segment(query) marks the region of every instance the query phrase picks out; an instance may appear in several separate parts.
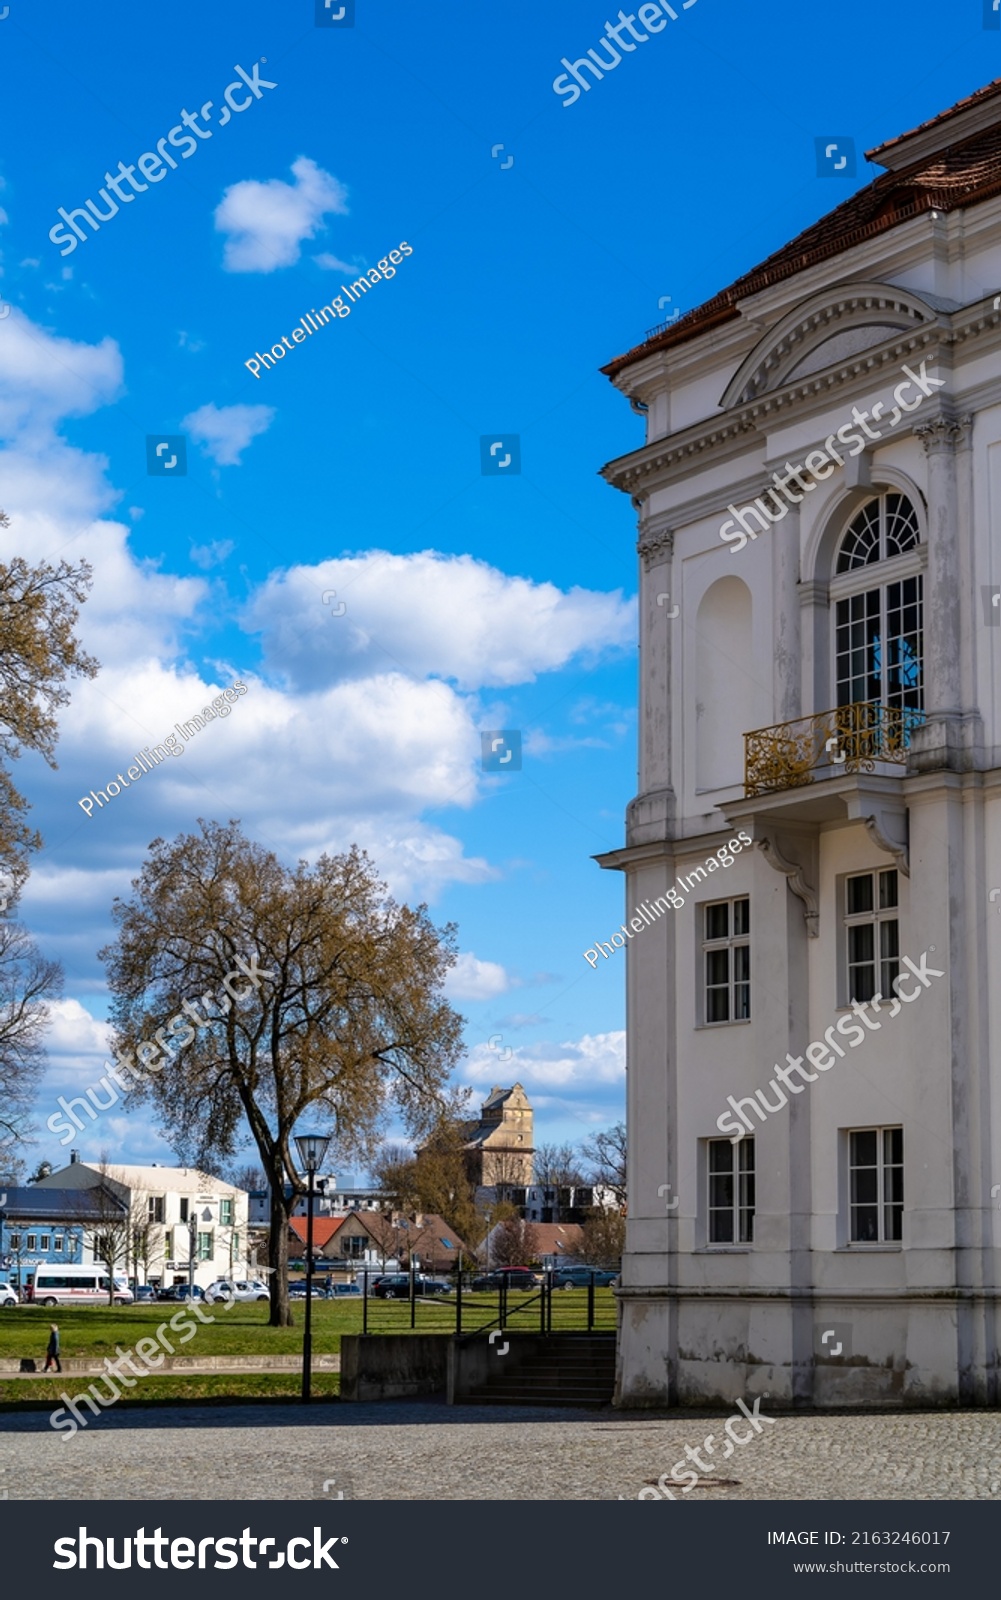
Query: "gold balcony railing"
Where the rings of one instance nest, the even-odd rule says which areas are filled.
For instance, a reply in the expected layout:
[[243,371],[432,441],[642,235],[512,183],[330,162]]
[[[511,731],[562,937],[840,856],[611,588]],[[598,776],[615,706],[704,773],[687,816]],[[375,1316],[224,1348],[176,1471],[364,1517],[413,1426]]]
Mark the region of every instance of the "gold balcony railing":
[[912,731],[924,721],[923,710],[890,707],[876,702],[859,702],[745,734],[745,797],[752,797],[814,783],[816,776],[826,777],[874,771],[878,761],[904,765]]

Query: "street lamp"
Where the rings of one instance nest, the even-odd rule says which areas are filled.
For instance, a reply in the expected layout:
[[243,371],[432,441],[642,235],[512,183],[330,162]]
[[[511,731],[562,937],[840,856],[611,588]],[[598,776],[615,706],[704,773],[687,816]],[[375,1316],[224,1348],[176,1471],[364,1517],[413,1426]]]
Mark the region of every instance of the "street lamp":
[[330,1136],[312,1134],[295,1136],[300,1163],[307,1173],[307,1220],[306,1295],[303,1352],[302,1396],[303,1403],[309,1402],[311,1397],[311,1318],[313,1243],[313,1211],[315,1174],[324,1161],[331,1140]]

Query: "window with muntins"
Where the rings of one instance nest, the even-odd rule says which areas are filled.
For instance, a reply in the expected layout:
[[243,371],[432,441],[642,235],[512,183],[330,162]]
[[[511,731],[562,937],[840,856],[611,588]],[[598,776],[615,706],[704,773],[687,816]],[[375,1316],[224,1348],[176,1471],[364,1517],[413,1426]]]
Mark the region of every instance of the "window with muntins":
[[[923,712],[923,584],[921,572],[913,571],[913,554],[919,546],[919,528],[916,510],[905,494],[884,493],[867,502],[853,519],[840,544],[833,587],[835,595],[835,670],[838,706],[870,703],[916,714]],[[858,574],[850,584],[836,581],[839,577]]]
[[755,1204],[755,1142],[753,1137],[744,1137],[734,1146],[729,1139],[713,1139],[708,1141],[708,1243],[713,1244],[735,1244],[752,1242]]
[[875,1243],[898,1242],[902,1240],[903,1179],[902,1127],[886,1127],[850,1131],[849,1136],[849,1238],[852,1243]]
[[750,1014],[749,897],[706,904],[703,908],[704,1022],[710,1024],[749,1020]]
[[844,880],[845,899],[844,920],[847,949],[847,1003],[869,1001],[877,994],[888,999],[893,995],[893,983],[899,972],[898,875],[896,868],[849,875]]

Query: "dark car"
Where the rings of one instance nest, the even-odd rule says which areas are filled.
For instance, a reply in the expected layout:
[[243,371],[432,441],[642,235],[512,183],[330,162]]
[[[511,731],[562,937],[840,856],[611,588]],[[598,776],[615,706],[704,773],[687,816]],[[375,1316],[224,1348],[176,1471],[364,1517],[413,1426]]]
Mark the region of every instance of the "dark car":
[[134,1304],[155,1302],[158,1298],[157,1290],[152,1286],[147,1284],[139,1285],[134,1288]]
[[539,1278],[535,1272],[522,1267],[504,1267],[484,1274],[474,1279],[472,1286],[473,1290],[497,1290],[506,1284],[508,1289],[526,1291],[538,1288]]
[[332,1285],[328,1291],[328,1297],[334,1299],[349,1297],[362,1297],[362,1287],[356,1283],[337,1283]]
[[552,1276],[552,1284],[554,1288],[570,1289],[577,1288],[587,1288],[593,1279],[595,1287],[604,1287],[616,1283],[618,1274],[606,1269],[591,1268],[584,1266],[567,1266],[554,1269]]
[[157,1297],[158,1301],[181,1302],[192,1300],[204,1300],[204,1292],[198,1284],[190,1286],[186,1283],[173,1285],[158,1292]]
[[[374,1285],[372,1292],[376,1297],[391,1299],[409,1299],[411,1279],[408,1273],[386,1275]],[[441,1281],[418,1275],[414,1281],[414,1291],[416,1296],[434,1296],[452,1293],[450,1285]]]

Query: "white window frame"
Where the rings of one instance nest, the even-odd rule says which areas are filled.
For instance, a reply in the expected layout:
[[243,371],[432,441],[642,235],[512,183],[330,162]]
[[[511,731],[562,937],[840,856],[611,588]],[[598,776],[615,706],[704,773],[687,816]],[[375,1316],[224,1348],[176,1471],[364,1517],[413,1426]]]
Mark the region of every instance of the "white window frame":
[[[700,973],[699,992],[701,1010],[700,1025],[707,1027],[725,1027],[748,1023],[751,1019],[750,895],[746,893],[699,903],[697,907],[700,933],[699,948]],[[726,988],[728,1017],[710,1019],[709,993],[722,990],[722,985],[710,985],[708,979],[708,955],[723,950],[727,951],[727,979]],[[707,937],[708,912],[722,905],[728,908],[728,934],[724,937],[713,939]],[[739,904],[747,904],[747,933],[734,933],[734,908]],[[735,976],[735,953],[737,949],[747,949],[747,978],[738,980]],[[735,1016],[736,989],[747,987],[747,1015]]]
[[[902,1245],[904,1211],[905,1207],[903,1129],[902,1124],[887,1124],[876,1126],[865,1126],[846,1129],[844,1142],[846,1179],[845,1198],[846,1245],[853,1250],[880,1249],[900,1249]],[[877,1175],[877,1191],[875,1201],[858,1202],[859,1206],[871,1207],[874,1203],[876,1209],[877,1235],[876,1239],[855,1239],[854,1234],[854,1213],[856,1206],[852,1197],[852,1176],[854,1172],[875,1170]],[[877,1144],[877,1157],[875,1169],[868,1165],[856,1165],[853,1161],[853,1140],[860,1134],[875,1134]],[[899,1207],[900,1238],[886,1236],[886,1211],[889,1206]],[[886,1134],[900,1133],[901,1156],[899,1162],[888,1161],[886,1155]],[[887,1174],[888,1170],[900,1171],[900,1201],[887,1199]]]
[[[701,1188],[704,1196],[704,1248],[711,1250],[745,1250],[753,1247],[756,1204],[756,1148],[754,1135],[747,1135],[734,1145],[729,1138],[709,1138],[704,1141],[704,1174]],[[713,1154],[729,1153],[729,1175],[732,1186],[732,1200],[729,1207],[713,1206],[713,1176],[728,1176],[723,1166],[713,1171]],[[733,1237],[729,1239],[713,1239],[714,1218],[718,1215],[730,1215]],[[748,1180],[751,1198],[747,1200]]]
[[[838,891],[842,928],[840,974],[841,979],[842,1009],[850,1007],[853,1000],[868,1001],[874,996],[853,993],[852,968],[863,964],[851,961],[851,928],[865,926],[873,927],[874,994],[879,993],[887,1002],[893,998],[892,981],[900,972],[901,873],[896,867],[880,866],[840,875]],[[865,877],[872,879],[872,911],[848,913],[849,881]],[[880,910],[880,891],[883,874],[894,873],[896,880],[896,905]],[[897,954],[883,955],[883,925],[895,924]]]

